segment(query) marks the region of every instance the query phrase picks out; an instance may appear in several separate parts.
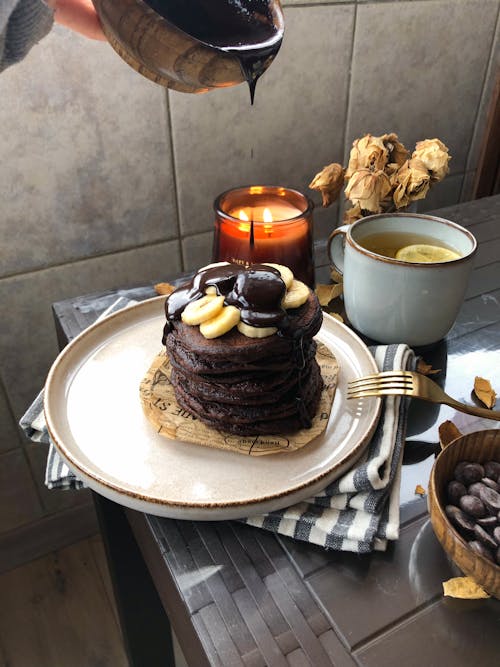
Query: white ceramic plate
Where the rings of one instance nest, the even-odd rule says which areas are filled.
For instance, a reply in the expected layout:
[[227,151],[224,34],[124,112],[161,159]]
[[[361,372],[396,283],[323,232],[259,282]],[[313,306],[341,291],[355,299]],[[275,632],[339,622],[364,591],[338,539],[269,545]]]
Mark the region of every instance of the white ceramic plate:
[[326,314],[318,338],[332,350],[340,364],[339,382],[326,432],[297,452],[254,457],[167,439],[158,435],[143,413],[139,396],[139,384],[155,356],[161,349],[165,297],[157,297],[113,314],[84,331],[65,348],[55,361],[48,376],[45,392],[45,414],[49,431],[59,452],[76,474],[97,492],[125,506],[156,515],[182,519],[211,520],[238,518],[282,508],[310,497],[347,470],[363,451],[377,423],[381,403],[379,398],[351,401],[345,400],[347,380],[377,371],[374,360],[363,342],[347,327]]

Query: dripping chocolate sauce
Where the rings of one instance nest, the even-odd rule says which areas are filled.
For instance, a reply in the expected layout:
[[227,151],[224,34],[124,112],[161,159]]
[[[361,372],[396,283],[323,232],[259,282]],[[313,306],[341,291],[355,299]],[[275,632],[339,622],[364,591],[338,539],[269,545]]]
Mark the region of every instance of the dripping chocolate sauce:
[[151,8],[171,23],[189,35],[209,46],[234,56],[239,62],[244,77],[249,87],[251,102],[253,104],[257,81],[279,51],[283,35],[283,28],[280,21],[276,21],[272,0],[144,0]]
[[[289,320],[286,310],[282,308],[281,303],[286,291],[286,287],[278,270],[265,264],[254,264],[249,267],[244,267],[233,262],[223,265],[209,267],[198,272],[190,282],[178,288],[167,297],[165,304],[166,323],[164,328],[162,341],[164,345],[175,320],[180,320],[183,310],[188,304],[204,296],[208,287],[215,287],[218,296],[224,296],[224,305],[232,305],[239,308],[242,321],[252,326],[269,327],[273,326],[278,328],[278,335],[289,336]],[[306,362],[303,346],[303,332],[299,330],[293,333],[293,356],[297,370],[297,399],[299,417],[302,427],[310,429],[311,423],[303,397],[301,374]]]

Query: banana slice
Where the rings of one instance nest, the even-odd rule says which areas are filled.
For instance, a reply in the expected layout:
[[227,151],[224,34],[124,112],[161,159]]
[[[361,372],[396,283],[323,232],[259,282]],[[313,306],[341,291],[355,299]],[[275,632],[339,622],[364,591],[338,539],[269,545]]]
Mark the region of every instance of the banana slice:
[[200,331],[205,338],[210,339],[219,337],[226,333],[239,323],[240,319],[240,310],[234,306],[224,306],[216,316],[200,324]]
[[429,263],[451,261],[461,257],[458,253],[447,248],[425,244],[417,244],[406,246],[398,250],[395,257],[398,260],[415,263]]
[[206,295],[197,300],[192,302],[187,305],[181,315],[181,318],[184,323],[192,326],[197,325],[214,317],[223,309],[224,297],[220,296]]
[[302,282],[294,279],[290,287],[287,291],[282,301],[282,307],[286,309],[292,309],[297,308],[302,305],[307,301],[309,294],[309,287]]
[[281,278],[285,284],[287,290],[290,288],[294,279],[292,271],[286,266],[274,263],[270,263],[266,262],[265,265],[269,266],[274,268],[280,272]]
[[215,286],[211,285],[211,286],[206,287],[205,292],[206,295],[210,295],[215,296],[217,295],[217,291]]
[[252,326],[240,321],[237,325],[238,331],[244,335],[251,338],[264,338],[272,335],[277,332],[277,327],[258,327]]

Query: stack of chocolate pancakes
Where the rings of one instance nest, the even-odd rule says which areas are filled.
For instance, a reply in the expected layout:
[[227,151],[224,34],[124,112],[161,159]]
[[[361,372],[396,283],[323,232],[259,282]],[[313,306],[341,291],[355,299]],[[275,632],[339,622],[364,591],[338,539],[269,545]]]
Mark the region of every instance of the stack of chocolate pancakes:
[[177,401],[182,408],[217,430],[242,435],[290,433],[310,426],[319,404],[323,383],[315,356],[316,342],[312,339],[322,326],[322,312],[315,294],[303,283],[294,279],[289,268],[278,265],[257,264],[246,267],[230,263],[220,263],[200,269],[191,282],[174,291],[165,301],[166,322],[163,339],[171,365],[171,381]]

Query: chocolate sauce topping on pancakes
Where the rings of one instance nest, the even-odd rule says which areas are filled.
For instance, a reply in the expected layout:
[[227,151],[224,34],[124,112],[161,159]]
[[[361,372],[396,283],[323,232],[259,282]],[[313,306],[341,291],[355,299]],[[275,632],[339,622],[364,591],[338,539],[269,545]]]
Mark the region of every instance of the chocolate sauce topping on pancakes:
[[[271,434],[286,433],[309,427],[319,404],[323,383],[315,356],[316,344],[313,338],[322,325],[322,312],[315,294],[309,289],[306,301],[298,307],[286,310],[281,305],[287,289],[279,271],[271,266],[257,264],[246,268],[237,264],[220,264],[201,269],[190,282],[174,291],[166,300],[165,309],[167,321],[164,332],[164,342],[173,369],[170,380],[180,406],[205,423],[219,430],[239,435]],[[207,288],[224,298],[224,306],[235,306],[240,312],[242,321],[254,327],[276,327],[276,333],[263,337],[247,337],[235,327],[218,337],[207,340],[200,331],[200,327],[186,324],[182,318],[182,312],[191,303],[205,297]]]
[[225,297],[224,305],[234,305],[240,309],[242,321],[252,326],[275,326],[284,331],[287,327],[287,313],[280,305],[286,290],[285,285],[278,270],[270,266],[262,264],[255,264],[248,268],[235,263],[228,263],[208,267],[199,271],[187,285],[177,289],[169,296],[166,302],[167,326],[175,320],[179,320],[183,311],[187,304],[202,297],[208,287],[215,287],[218,295]]

